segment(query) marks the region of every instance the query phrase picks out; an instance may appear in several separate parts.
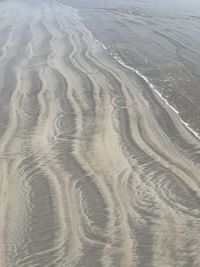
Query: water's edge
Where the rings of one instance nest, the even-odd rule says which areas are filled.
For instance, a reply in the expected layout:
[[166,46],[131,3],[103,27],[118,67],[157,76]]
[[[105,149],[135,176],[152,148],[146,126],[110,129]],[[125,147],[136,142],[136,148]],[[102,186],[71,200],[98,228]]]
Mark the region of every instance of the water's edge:
[[[179,120],[182,124],[196,139],[200,140],[200,134],[193,129],[190,125],[190,124],[184,121],[181,117],[179,111],[170,104],[167,99],[163,97],[163,96],[156,88],[148,79],[146,76],[145,76],[139,71],[131,66],[126,64],[120,57],[120,56],[115,53],[115,55],[113,55],[103,43],[95,38],[95,39],[107,53],[115,59],[119,64],[127,69],[132,71],[138,76],[143,79],[143,80],[150,89],[158,96],[159,96],[162,101],[177,115]],[[81,21],[90,33],[92,35],[93,35],[86,26],[81,18],[81,16],[78,11],[78,10],[73,7],[69,7],[75,10],[77,15]]]

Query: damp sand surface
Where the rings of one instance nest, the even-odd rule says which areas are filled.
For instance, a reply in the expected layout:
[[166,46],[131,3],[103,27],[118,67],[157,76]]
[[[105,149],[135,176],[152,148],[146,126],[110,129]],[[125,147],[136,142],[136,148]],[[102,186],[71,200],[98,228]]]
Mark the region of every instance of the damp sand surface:
[[[80,12],[89,12],[89,7],[83,8],[74,7],[67,2],[51,0],[19,1],[0,1],[0,244],[0,267],[198,267],[200,260],[200,141],[184,125],[179,114],[166,102],[151,79],[138,70],[136,65],[130,67],[132,61],[124,63],[126,54],[117,50],[117,56],[110,47],[107,32],[105,40],[100,38],[106,22],[94,27],[91,14],[86,18],[91,20],[91,25]],[[130,14],[126,12],[110,10],[99,10],[95,7],[95,12],[104,14],[101,18],[112,20],[121,16],[131,28],[127,18]],[[121,40],[116,30],[112,34],[121,41],[127,36],[124,32],[125,27],[122,23]],[[135,49],[129,51],[127,61]],[[139,58],[139,51],[132,58]],[[158,59],[152,55],[152,60]]]

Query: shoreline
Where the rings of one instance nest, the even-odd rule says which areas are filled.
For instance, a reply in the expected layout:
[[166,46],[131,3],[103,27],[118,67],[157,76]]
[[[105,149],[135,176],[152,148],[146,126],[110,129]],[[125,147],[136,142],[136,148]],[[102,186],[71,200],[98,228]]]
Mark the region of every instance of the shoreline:
[[[177,115],[179,120],[182,124],[194,137],[200,141],[200,134],[191,127],[190,124],[185,121],[181,118],[180,113],[176,108],[171,105],[167,99],[163,97],[163,96],[148,79],[147,77],[143,75],[140,71],[136,69],[131,66],[127,65],[118,55],[113,55],[106,46],[102,42],[95,38],[95,39],[101,46],[104,50],[108,52],[108,54],[114,58],[120,65],[132,71],[136,74],[141,78],[143,79],[143,80],[147,85],[164,103]],[[84,25],[93,37],[93,35],[91,31],[90,31],[83,21],[77,9],[71,6],[69,7],[75,10],[76,10],[77,16],[79,16],[81,23],[85,24]]]

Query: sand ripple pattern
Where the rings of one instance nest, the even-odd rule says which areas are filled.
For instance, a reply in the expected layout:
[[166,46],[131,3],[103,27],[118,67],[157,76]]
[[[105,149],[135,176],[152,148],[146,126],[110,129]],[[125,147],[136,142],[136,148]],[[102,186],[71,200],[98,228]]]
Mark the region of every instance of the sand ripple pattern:
[[145,82],[137,78],[135,73],[122,66],[103,49],[101,45],[86,28],[75,10],[54,0],[32,1],[0,1],[0,188],[0,266],[5,267],[126,267],[173,267],[200,266],[200,143],[181,124],[176,114],[166,106],[152,91]]

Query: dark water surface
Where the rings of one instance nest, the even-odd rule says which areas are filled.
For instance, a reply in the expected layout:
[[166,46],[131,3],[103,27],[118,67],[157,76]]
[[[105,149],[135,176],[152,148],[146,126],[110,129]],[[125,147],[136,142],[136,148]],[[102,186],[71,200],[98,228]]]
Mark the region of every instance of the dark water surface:
[[92,1],[68,0],[68,4],[77,8],[84,21],[97,39],[103,42],[108,49],[110,53],[120,58],[128,65],[133,67],[146,77],[172,106],[180,112],[180,117],[192,127],[195,131],[200,132],[200,49],[200,1],[194,0],[190,1],[184,0],[178,0],[174,1],[170,0],[148,0],[144,1],[134,0],[113,0],[109,1],[101,0]]

